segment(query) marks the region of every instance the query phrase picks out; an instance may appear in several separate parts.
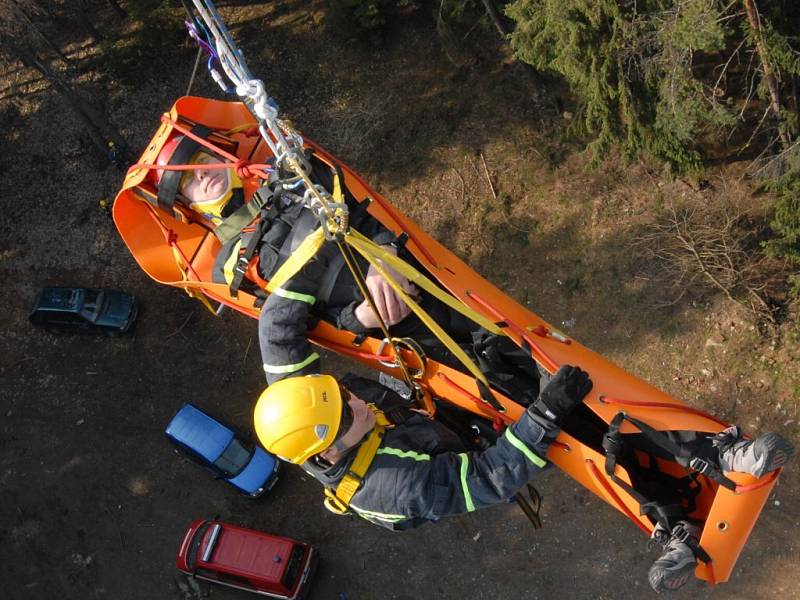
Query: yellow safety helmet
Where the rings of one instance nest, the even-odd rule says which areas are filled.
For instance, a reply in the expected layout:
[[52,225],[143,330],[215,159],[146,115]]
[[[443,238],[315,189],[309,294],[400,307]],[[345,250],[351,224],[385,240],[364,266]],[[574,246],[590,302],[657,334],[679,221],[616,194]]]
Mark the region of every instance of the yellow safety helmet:
[[309,375],[284,379],[269,386],[261,395],[255,406],[254,415],[255,429],[259,439],[267,450],[292,463],[301,464],[310,457],[328,448],[335,440],[342,418],[342,395],[337,380],[329,375]]

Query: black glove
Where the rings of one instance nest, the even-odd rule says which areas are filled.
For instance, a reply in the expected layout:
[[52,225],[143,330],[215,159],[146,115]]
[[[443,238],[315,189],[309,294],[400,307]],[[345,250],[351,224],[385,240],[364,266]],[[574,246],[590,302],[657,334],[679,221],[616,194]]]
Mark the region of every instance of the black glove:
[[532,406],[535,412],[551,421],[557,422],[567,416],[584,398],[592,388],[592,384],[587,372],[583,371],[578,367],[563,365],[546,386]]

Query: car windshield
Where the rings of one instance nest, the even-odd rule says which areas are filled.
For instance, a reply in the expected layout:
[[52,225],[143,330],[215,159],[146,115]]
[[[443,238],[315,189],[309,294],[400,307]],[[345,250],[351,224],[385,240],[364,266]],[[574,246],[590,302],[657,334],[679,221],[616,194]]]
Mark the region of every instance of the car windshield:
[[193,569],[196,564],[197,556],[200,544],[211,523],[205,522],[197,530],[192,540],[191,545],[187,553],[186,561],[189,568]]
[[235,437],[219,458],[214,462],[214,466],[218,468],[229,478],[235,477],[245,468],[252,458],[253,452],[253,448],[248,448]]
[[99,309],[102,304],[104,295],[103,293],[96,290],[87,290],[81,312],[85,317],[92,321],[94,321],[99,313]]

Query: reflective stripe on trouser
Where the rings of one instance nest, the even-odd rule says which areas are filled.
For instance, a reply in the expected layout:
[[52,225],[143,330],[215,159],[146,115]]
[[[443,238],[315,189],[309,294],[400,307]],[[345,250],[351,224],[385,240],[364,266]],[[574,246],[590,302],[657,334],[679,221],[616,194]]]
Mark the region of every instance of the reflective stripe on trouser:
[[386,454],[396,456],[400,458],[410,458],[417,461],[430,461],[430,455],[418,453],[413,451],[405,451],[389,447],[382,447],[378,449],[377,454]]
[[312,352],[308,357],[301,362],[289,365],[272,365],[264,363],[263,366],[265,372],[273,374],[283,374],[296,372],[304,368],[316,360],[320,358],[318,353]]
[[368,519],[374,519],[391,523],[395,523],[407,519],[407,517],[403,515],[390,514],[377,512],[359,508],[351,503],[350,506],[353,510],[361,516]]

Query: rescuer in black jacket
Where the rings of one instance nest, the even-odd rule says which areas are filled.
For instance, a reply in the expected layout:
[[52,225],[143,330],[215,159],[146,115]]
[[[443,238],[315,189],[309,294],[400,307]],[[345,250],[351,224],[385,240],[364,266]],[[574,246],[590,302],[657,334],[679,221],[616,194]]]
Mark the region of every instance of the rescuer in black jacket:
[[[337,512],[351,511],[372,522],[393,530],[404,530],[451,515],[463,513],[508,500],[535,475],[547,466],[546,453],[559,431],[557,423],[582,401],[592,386],[587,374],[576,367],[564,366],[552,379],[534,404],[487,449],[480,451],[467,451],[456,433],[412,408],[407,401],[377,382],[354,376],[345,376],[340,384],[330,375],[292,377],[269,386],[259,399],[254,412],[255,427],[264,448],[287,460],[302,465],[304,470],[326,486],[327,506]],[[340,488],[349,486],[353,492],[350,496]],[[376,445],[369,451],[373,436]]]

